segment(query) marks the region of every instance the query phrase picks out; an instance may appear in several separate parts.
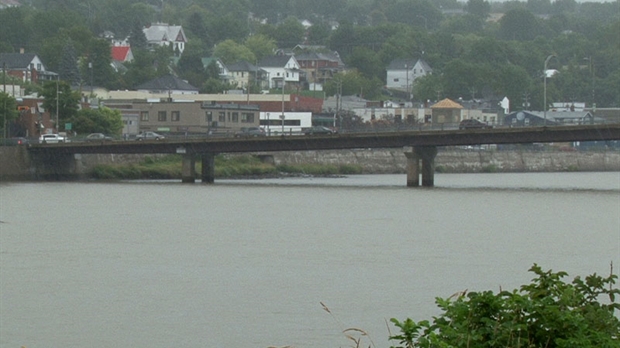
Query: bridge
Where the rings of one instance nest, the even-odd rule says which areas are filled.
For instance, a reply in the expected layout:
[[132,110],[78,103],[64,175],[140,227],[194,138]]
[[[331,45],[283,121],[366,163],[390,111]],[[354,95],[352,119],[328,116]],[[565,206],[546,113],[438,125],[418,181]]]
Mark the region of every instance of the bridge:
[[251,138],[232,138],[210,137],[197,139],[185,138],[172,138],[156,141],[123,141],[94,143],[32,144],[28,149],[34,165],[33,172],[40,173],[42,177],[58,177],[71,172],[73,157],[78,154],[178,154],[183,156],[182,167],[182,182],[195,182],[195,161],[199,156],[202,162],[201,179],[203,183],[214,183],[214,156],[220,153],[233,153],[322,150],[369,148],[402,148],[407,161],[407,186],[412,187],[420,186],[420,177],[422,186],[434,186],[434,160],[439,146],[460,146],[490,144],[514,144],[589,141],[603,141],[620,140],[620,124],[599,124],[565,126],[501,128],[460,130],[415,130],[391,132],[361,133],[346,133],[334,135],[312,136],[274,136]]

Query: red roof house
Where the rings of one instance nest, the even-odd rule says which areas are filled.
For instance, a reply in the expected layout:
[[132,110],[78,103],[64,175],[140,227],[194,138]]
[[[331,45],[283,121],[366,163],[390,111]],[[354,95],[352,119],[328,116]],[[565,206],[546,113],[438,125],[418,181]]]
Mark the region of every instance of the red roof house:
[[123,62],[128,62],[133,60],[133,55],[130,46],[113,46],[112,45],[111,50],[112,59],[116,61]]

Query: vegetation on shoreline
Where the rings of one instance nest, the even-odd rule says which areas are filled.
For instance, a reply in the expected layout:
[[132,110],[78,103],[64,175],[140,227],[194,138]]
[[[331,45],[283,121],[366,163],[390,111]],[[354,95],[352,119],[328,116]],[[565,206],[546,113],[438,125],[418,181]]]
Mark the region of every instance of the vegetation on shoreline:
[[615,285],[617,278],[612,269],[609,276],[605,277],[594,274],[582,278],[576,277],[571,283],[561,280],[568,275],[564,272],[545,271],[535,263],[531,270],[536,276],[531,283],[521,286],[519,290],[501,291],[495,295],[492,291],[458,293],[447,299],[436,298],[436,302],[443,313],[431,321],[427,320],[416,322],[410,319],[402,320],[390,319],[401,332],[390,336],[390,340],[399,342],[391,348],[438,347],[617,347],[620,336],[620,321],[614,312],[620,308],[616,298],[620,291]]
[[[249,155],[239,156],[232,156],[218,155],[215,159],[215,178],[267,177],[272,177],[284,175],[314,175],[318,176],[333,175],[362,174],[362,167],[355,165],[324,165],[320,164],[276,165],[261,161],[258,157]],[[173,155],[155,158],[147,156],[142,162],[131,164],[101,164],[94,167],[90,173],[91,178],[103,180],[138,179],[181,179],[181,157]],[[196,165],[197,177],[201,170],[201,163],[197,160]]]

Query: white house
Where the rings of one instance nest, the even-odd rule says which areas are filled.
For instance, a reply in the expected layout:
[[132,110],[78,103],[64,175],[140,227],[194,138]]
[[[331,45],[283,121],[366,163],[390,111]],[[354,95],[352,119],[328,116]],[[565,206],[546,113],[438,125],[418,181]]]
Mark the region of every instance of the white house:
[[35,82],[41,80],[51,80],[56,79],[57,74],[46,71],[46,69],[40,58],[35,54],[24,53],[22,49],[19,53],[0,53],[0,72],[6,67],[6,74],[25,82]]
[[282,88],[283,83],[297,85],[300,81],[300,74],[301,72],[299,64],[294,56],[282,55],[278,56],[272,56],[266,57],[258,63],[258,67],[264,70],[267,75],[269,88]]
[[405,90],[405,91],[410,90],[417,78],[427,75],[432,73],[432,69],[426,62],[421,59],[416,60],[410,59],[398,59],[391,62],[387,69],[386,87],[389,88]]
[[170,25],[166,23],[155,23],[143,29],[143,31],[147,40],[147,44],[149,47],[160,46],[172,46],[175,51],[178,50],[181,54],[184,50],[186,42],[187,44],[187,39],[181,26]]

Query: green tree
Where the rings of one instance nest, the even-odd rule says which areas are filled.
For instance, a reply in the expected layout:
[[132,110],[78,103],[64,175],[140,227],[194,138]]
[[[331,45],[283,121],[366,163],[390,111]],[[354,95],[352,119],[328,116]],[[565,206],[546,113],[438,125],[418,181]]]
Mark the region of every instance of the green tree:
[[568,275],[564,272],[543,271],[539,266],[535,265],[530,269],[536,276],[530,284],[523,285],[519,290],[501,291],[496,294],[491,291],[461,293],[454,299],[437,298],[436,303],[443,313],[434,318],[432,322],[425,320],[417,323],[410,319],[402,321],[391,319],[392,323],[400,330],[400,334],[392,335],[389,339],[399,343],[391,348],[437,347],[543,347],[550,348],[573,347],[617,347],[620,334],[620,320],[613,313],[620,308],[620,304],[616,300],[616,296],[620,294],[620,290],[613,287],[617,279],[615,273],[605,277],[594,274],[584,278],[576,277],[570,284],[561,280]]
[[476,16],[482,19],[485,19],[490,15],[491,7],[488,1],[484,0],[469,0],[466,5],[466,9],[468,13]]
[[143,30],[143,26],[138,20],[134,20],[131,27],[128,40],[132,50],[143,49],[147,49],[147,40]]
[[[77,114],[80,98],[79,92],[73,91],[68,83],[64,81],[53,81],[44,83],[41,94],[44,99],[43,104],[44,109],[49,112],[53,120],[55,120],[57,114],[59,121],[59,126],[70,120]],[[60,130],[59,127],[56,128]]]
[[266,36],[261,34],[257,34],[249,37],[245,40],[244,44],[254,55],[257,61],[261,61],[264,57],[273,55],[275,50],[277,47],[275,40]]
[[81,81],[78,65],[77,52],[76,54],[75,48],[71,39],[67,39],[63,52],[61,64],[59,70],[59,74],[61,79],[68,82],[72,85],[77,85]]
[[357,47],[347,59],[347,65],[350,67],[355,68],[365,77],[369,79],[377,78],[382,79],[385,77],[385,70],[378,54],[367,48],[363,47]]
[[248,62],[256,62],[256,57],[250,49],[244,45],[239,44],[232,40],[225,40],[216,46],[214,52],[214,56],[222,60],[223,64],[233,63],[239,61],[244,60]]
[[101,86],[99,87],[113,88],[117,82],[115,74],[111,66],[111,51],[109,42],[105,40],[95,38],[90,41],[86,54],[87,58],[82,61],[81,68],[81,75],[85,78],[86,85]]
[[513,40],[524,41],[533,40],[536,36],[544,33],[543,26],[531,12],[526,9],[517,8],[509,11],[500,19],[499,35],[502,40]]
[[119,110],[112,109],[105,107],[101,107],[96,109],[85,109],[79,110],[75,116],[70,119],[72,126],[72,130],[79,134],[98,133],[102,133],[112,135],[120,135],[123,125],[121,114]]
[[286,47],[291,48],[303,42],[303,37],[306,30],[296,17],[287,17],[281,24],[276,27],[275,38],[278,42],[278,46],[284,48]]
[[7,93],[0,92],[0,126],[2,130],[2,137],[6,132],[6,130],[10,122],[18,118],[17,104],[16,99]]

